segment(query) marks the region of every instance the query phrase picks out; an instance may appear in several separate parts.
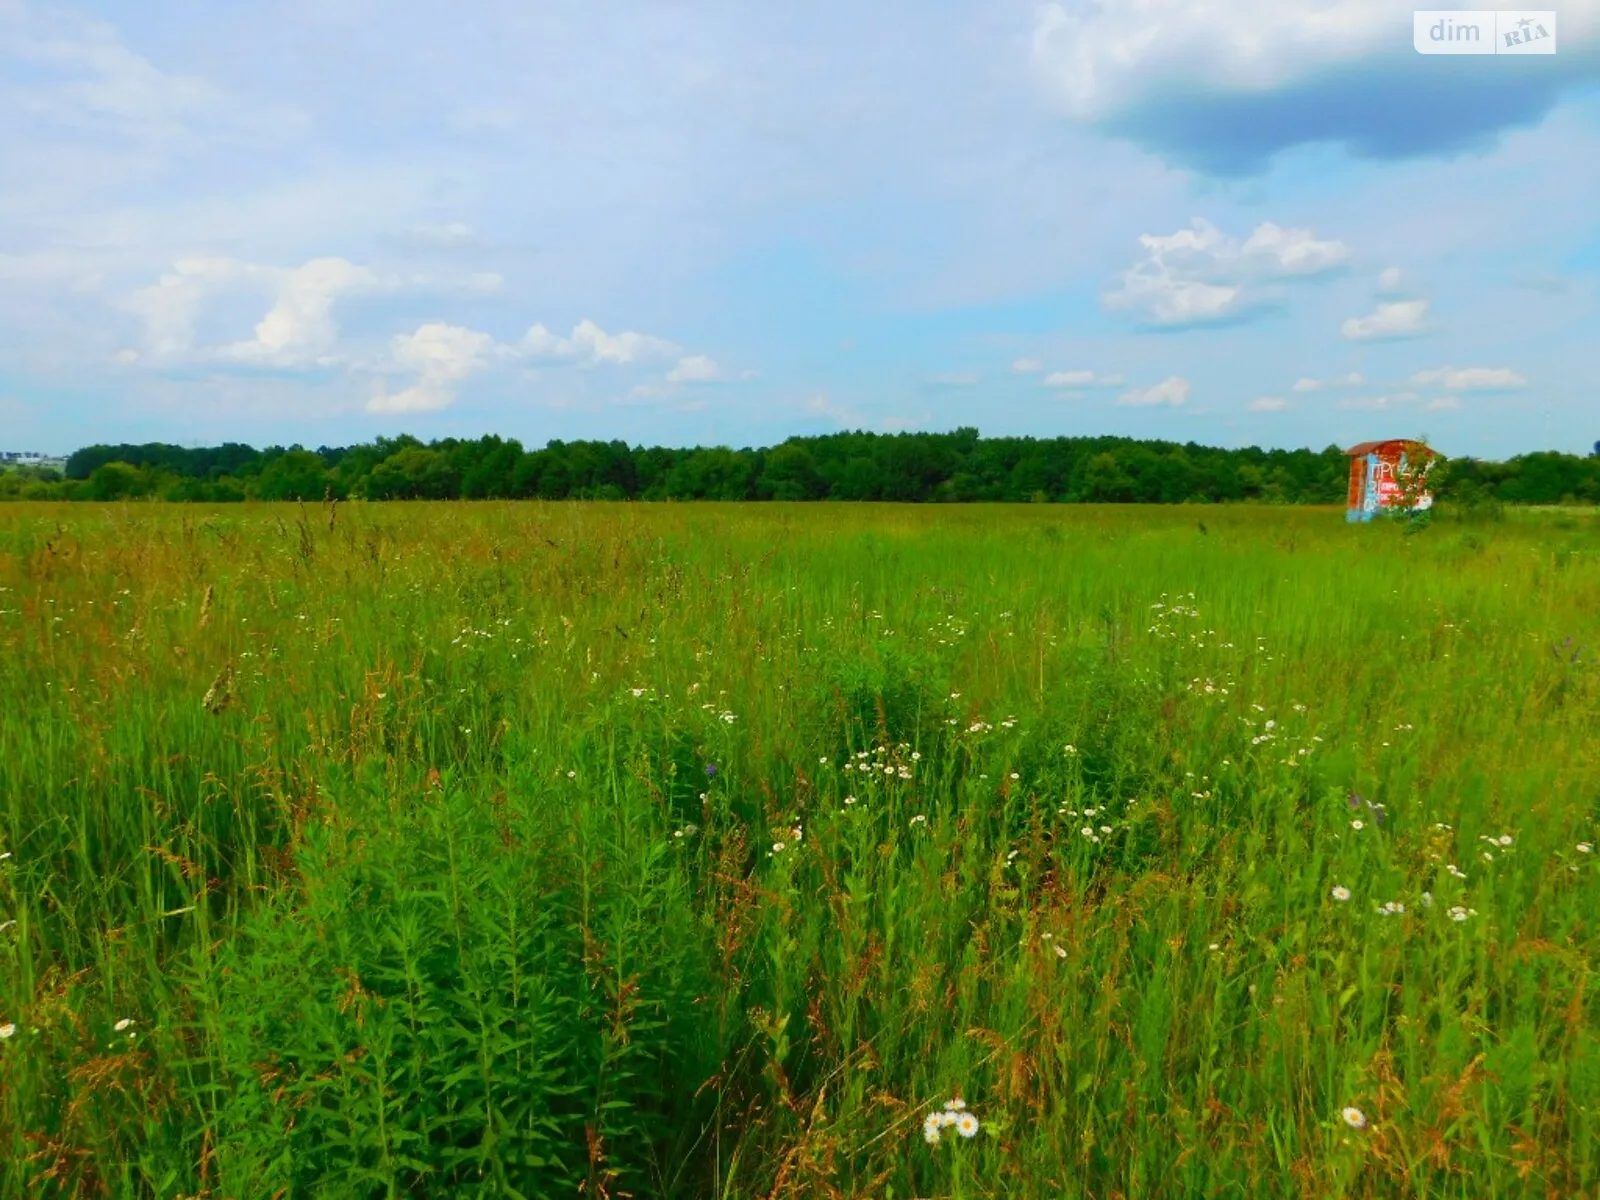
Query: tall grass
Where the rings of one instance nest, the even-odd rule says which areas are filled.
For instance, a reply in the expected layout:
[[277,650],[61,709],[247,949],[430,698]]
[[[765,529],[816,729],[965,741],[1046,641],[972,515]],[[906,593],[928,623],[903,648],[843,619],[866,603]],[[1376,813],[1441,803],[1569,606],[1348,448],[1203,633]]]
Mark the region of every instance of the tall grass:
[[[1554,517],[1353,529],[1327,510],[1081,509],[441,504],[434,506],[0,509],[0,923],[0,1167],[0,1195],[89,1196],[1417,1196],[1600,1196],[1600,1058],[1594,978],[1600,827],[1600,528]],[[971,1138],[923,1122],[959,1097],[980,1124]]]

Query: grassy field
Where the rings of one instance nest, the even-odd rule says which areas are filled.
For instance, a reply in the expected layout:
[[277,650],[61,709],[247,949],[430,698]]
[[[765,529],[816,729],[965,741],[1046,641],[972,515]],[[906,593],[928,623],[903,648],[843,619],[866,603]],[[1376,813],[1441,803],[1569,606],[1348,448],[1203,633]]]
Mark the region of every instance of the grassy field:
[[311,506],[5,506],[0,527],[0,1195],[698,1197],[1600,1196],[1600,673],[1600,525],[1557,513],[1425,528],[1348,527],[1333,510],[539,504]]

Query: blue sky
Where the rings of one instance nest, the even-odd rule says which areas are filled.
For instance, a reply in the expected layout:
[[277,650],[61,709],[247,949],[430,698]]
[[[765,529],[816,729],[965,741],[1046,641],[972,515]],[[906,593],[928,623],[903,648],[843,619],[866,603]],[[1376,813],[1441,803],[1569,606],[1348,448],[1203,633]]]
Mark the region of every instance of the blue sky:
[[1559,7],[1555,56],[1417,56],[1409,7],[1366,0],[1064,2],[670,3],[348,0],[56,4],[0,0],[0,449],[68,450],[96,440],[342,444],[384,434],[621,438],[633,443],[754,445],[843,428],[938,430],[973,424],[986,434],[1130,434],[1225,445],[1301,446],[1424,434],[1443,452],[1497,457],[1543,447],[1586,452],[1600,436],[1600,0]]

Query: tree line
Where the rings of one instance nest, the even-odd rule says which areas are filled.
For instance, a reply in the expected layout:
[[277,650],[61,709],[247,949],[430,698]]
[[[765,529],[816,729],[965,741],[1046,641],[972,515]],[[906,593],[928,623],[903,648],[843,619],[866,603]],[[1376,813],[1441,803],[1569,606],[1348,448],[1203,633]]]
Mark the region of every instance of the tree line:
[[[1228,503],[1342,504],[1347,494],[1348,460],[1340,447],[1290,450],[1231,449],[1117,437],[981,437],[974,427],[946,433],[844,433],[794,438],[766,449],[632,447],[620,440],[553,441],[533,451],[500,436],[423,441],[407,435],[347,447],[251,446],[235,443],[195,449],[162,443],[87,446],[68,457],[64,472],[25,467],[0,473],[0,499],[114,500],[140,498],[203,502],[320,500],[326,497],[390,500],[416,499],[803,500],[950,502]],[[1600,503],[1600,450],[1588,457],[1541,451],[1497,462],[1467,458],[1440,460],[1431,479],[1435,495],[1467,503]]]

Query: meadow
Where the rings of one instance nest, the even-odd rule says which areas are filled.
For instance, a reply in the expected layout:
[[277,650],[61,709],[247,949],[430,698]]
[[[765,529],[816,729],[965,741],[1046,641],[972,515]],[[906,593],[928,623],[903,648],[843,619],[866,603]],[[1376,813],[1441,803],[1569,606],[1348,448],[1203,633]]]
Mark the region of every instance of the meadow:
[[1351,528],[1339,510],[1254,507],[447,503],[10,505],[0,508],[0,1196],[293,1197],[1574,1197],[1600,1197],[1600,736],[1600,523],[1555,513]]

